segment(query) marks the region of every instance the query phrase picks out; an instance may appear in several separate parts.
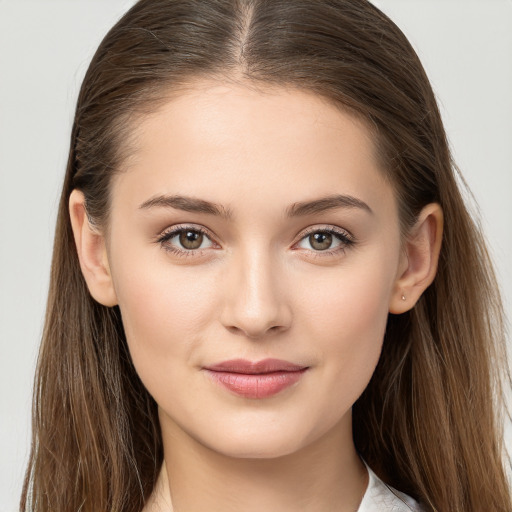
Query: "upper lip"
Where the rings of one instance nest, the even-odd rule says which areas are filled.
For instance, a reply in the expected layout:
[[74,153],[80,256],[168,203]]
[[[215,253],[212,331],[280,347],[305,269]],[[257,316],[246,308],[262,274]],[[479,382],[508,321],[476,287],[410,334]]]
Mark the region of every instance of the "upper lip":
[[255,362],[242,359],[233,359],[209,366],[205,366],[204,368],[211,371],[236,373],[247,374],[261,374],[284,371],[290,372],[303,370],[307,368],[307,366],[299,365],[283,360],[275,359],[266,359]]

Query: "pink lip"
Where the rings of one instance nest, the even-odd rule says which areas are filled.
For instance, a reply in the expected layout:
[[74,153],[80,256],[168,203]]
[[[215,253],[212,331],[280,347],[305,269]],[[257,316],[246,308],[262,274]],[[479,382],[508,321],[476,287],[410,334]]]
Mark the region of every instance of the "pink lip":
[[267,359],[256,362],[239,359],[226,361],[212,366],[205,367],[204,369],[212,379],[234,393],[243,397],[257,399],[269,397],[276,394],[300,380],[307,367],[276,359]]

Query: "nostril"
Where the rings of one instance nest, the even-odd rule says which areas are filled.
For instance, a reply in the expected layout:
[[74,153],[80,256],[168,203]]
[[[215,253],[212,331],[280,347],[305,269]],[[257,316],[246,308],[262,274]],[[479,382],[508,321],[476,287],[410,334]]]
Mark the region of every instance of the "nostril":
[[269,327],[266,329],[255,329],[251,330],[231,325],[232,326],[226,326],[226,329],[231,333],[237,335],[242,335],[250,339],[259,339],[264,337],[270,333],[276,333],[284,329],[284,326],[277,325]]

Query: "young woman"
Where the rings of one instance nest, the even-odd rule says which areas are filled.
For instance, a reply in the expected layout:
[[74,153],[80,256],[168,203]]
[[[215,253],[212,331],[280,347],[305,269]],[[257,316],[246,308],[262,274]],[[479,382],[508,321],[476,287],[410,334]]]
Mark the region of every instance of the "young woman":
[[25,511],[347,511],[509,511],[511,502],[503,466],[499,411],[505,362],[502,314],[497,288],[484,244],[462,201],[434,95],[415,53],[399,29],[375,7],[363,0],[203,0],[139,0],[102,41],[85,78],[78,102],[58,219],[47,316],[36,381],[32,451],[20,508]]

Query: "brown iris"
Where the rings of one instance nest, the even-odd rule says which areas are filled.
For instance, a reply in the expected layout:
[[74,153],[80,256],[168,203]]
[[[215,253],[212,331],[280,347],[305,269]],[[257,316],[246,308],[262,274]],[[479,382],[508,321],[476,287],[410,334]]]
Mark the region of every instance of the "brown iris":
[[320,251],[325,250],[330,248],[332,244],[332,234],[324,232],[317,232],[309,235],[309,242],[313,248]]
[[195,231],[185,230],[180,233],[179,240],[182,246],[186,249],[192,250],[197,249],[202,245],[204,235],[202,233]]

